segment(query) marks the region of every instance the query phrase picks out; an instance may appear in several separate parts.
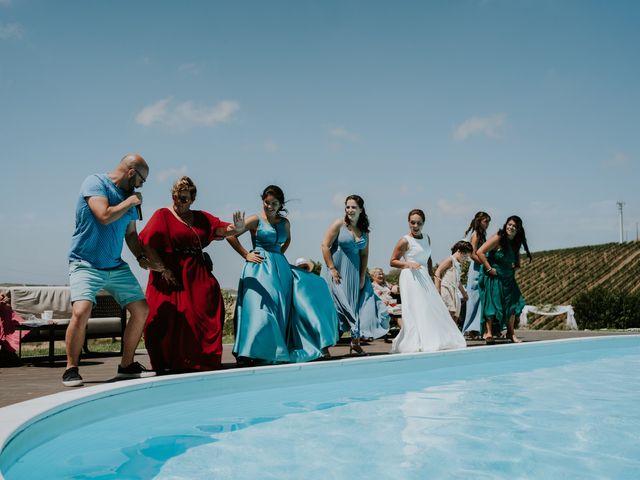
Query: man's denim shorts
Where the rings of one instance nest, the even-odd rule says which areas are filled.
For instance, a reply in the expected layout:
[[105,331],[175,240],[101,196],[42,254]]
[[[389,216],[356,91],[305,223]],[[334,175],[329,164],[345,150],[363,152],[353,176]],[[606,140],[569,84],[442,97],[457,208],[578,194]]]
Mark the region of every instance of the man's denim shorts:
[[69,272],[71,295],[71,303],[80,300],[88,300],[95,304],[96,300],[96,294],[102,289],[108,291],[121,306],[125,306],[133,302],[145,299],[145,296],[137,280],[126,263],[116,268],[107,270],[97,269],[81,261],[79,262],[71,262],[69,266]]

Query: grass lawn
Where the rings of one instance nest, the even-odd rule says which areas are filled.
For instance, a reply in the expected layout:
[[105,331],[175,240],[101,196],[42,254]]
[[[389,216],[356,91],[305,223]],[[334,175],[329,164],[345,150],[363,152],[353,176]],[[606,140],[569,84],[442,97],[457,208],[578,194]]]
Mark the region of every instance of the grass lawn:
[[[88,347],[91,353],[116,353],[120,352],[120,338],[118,337],[111,339],[92,339],[88,340]],[[49,350],[49,342],[39,342],[35,343],[22,343],[22,357],[24,358],[42,356],[48,356]],[[66,353],[65,344],[63,340],[54,342],[54,349],[55,355],[65,355]],[[144,342],[142,339],[139,343],[137,348],[144,349]]]

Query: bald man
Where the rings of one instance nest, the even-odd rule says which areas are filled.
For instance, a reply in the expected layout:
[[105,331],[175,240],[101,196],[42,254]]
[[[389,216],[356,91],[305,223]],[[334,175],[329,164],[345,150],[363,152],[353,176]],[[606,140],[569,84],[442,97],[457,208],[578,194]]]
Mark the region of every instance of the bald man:
[[78,369],[80,354],[85,338],[86,327],[98,292],[102,289],[107,290],[121,306],[126,307],[130,315],[123,337],[123,353],[117,375],[121,378],[140,378],[156,375],[134,360],[135,350],[141,337],[148,312],[148,307],[143,291],[127,264],[121,257],[124,239],[142,269],[148,269],[149,261],[144,255],[136,231],[137,210],[142,202],[142,195],[133,190],[143,185],[150,170],[145,160],[139,154],[129,154],[122,159],[115,169],[108,174],[97,174],[88,176],[82,184],[75,214],[76,223],[69,255],[69,269],[72,309],[72,317],[66,332],[67,367],[63,376],[63,385],[70,387],[84,385]]

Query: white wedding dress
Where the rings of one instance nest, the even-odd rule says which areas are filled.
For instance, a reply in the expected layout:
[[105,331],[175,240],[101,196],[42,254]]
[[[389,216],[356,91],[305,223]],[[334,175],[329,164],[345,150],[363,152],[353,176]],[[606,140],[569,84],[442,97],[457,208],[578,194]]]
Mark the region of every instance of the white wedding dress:
[[391,353],[431,352],[440,350],[466,348],[466,343],[462,334],[458,329],[451,317],[444,303],[428,273],[427,263],[431,253],[431,248],[426,238],[416,239],[410,235],[403,237],[408,241],[409,247],[404,256],[404,260],[408,262],[415,262],[421,265],[420,270],[406,269],[401,270],[399,283],[402,306],[402,329],[392,343]]

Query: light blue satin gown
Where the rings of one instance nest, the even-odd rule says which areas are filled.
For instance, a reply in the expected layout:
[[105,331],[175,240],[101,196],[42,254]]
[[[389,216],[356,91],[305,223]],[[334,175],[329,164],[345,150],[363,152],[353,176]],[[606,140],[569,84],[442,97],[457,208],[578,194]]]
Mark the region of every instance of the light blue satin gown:
[[328,289],[320,277],[291,266],[281,252],[281,248],[287,237],[284,221],[273,225],[259,218],[257,230],[253,240],[253,249],[264,258],[262,264],[246,262],[240,278],[236,308],[236,336],[233,352],[235,356],[249,358],[267,363],[301,362],[313,360],[322,356],[322,349],[335,344],[337,337],[336,316]]
[[[468,271],[466,290],[468,295],[468,299],[466,303],[466,310],[465,319],[462,330],[463,333],[474,331],[480,332],[482,315],[482,305],[480,299],[480,293],[479,278],[482,265],[473,261],[471,261]],[[487,239],[482,235],[479,239],[478,250]]]
[[290,331],[288,342],[291,362],[303,362],[313,360],[322,356],[324,348],[335,345],[338,339],[338,322],[336,312],[329,289],[324,279],[317,275],[297,267],[291,266],[293,278],[293,289]]
[[341,283],[336,285],[329,270],[325,269],[324,276],[334,301],[339,322],[340,332],[350,331],[353,338],[380,338],[388,332],[389,326],[389,316],[385,305],[374,293],[369,277],[365,275],[365,285],[360,291],[360,251],[366,247],[368,240],[367,234],[363,234],[361,238],[356,241],[353,235],[343,224],[336,239],[330,249],[334,265],[341,277]]
[[464,334],[468,331],[475,331],[480,332],[480,326],[482,315],[482,306],[480,300],[480,292],[478,282],[480,274],[481,264],[471,261],[468,272],[466,290],[468,295],[468,299],[466,303],[466,309],[465,320],[462,331]]

